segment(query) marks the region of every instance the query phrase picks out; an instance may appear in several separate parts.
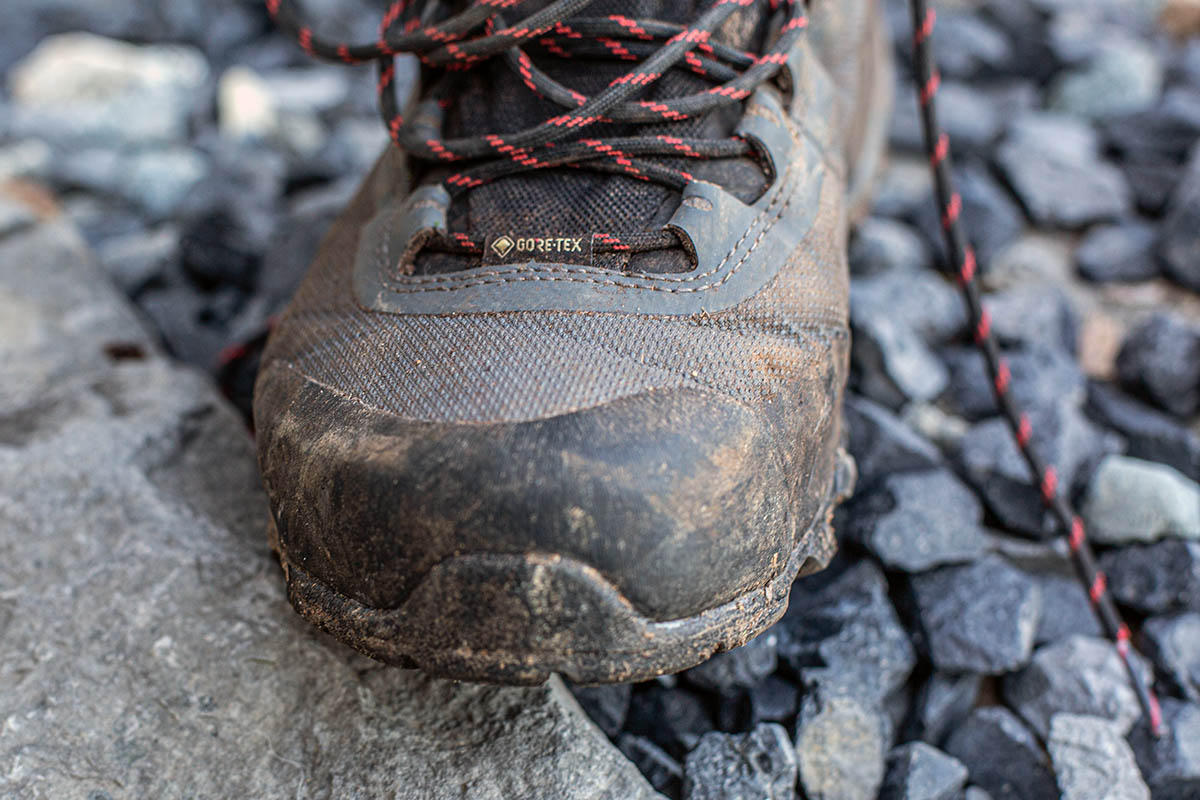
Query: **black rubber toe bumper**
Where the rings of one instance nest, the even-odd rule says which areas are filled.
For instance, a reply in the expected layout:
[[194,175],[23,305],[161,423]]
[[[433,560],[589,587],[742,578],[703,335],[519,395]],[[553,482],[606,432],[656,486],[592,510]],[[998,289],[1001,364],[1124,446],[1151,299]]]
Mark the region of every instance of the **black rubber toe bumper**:
[[[651,392],[549,418],[517,423],[435,423],[407,420],[323,387],[276,360],[260,375],[255,406],[260,460],[293,603],[303,614],[362,651],[393,663],[419,665],[445,677],[527,683],[558,671],[584,682],[628,680],[680,669],[749,638],[782,613],[790,581],[801,568],[824,564],[833,549],[827,523],[833,501],[848,489],[850,468],[837,458],[836,397],[816,398],[806,406],[807,424],[774,419],[723,396],[690,389]],[[777,424],[803,435],[781,436]]]

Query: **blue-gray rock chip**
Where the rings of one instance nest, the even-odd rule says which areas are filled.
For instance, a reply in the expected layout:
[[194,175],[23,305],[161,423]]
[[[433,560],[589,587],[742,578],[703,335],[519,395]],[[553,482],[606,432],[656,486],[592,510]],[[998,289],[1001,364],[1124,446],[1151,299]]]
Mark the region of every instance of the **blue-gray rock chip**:
[[981,526],[983,509],[975,494],[947,469],[896,474],[885,479],[879,487],[859,497],[850,509],[847,533],[865,546],[888,568],[918,573],[942,565],[968,562],[980,557],[987,551],[989,541]]
[[732,797],[741,800],[792,800],[795,796],[797,773],[796,753],[784,728],[776,723],[764,723],[745,734],[738,735],[715,732],[704,735],[694,750],[688,754],[684,767],[683,800],[725,800]]
[[1146,614],[1160,614],[1173,611],[1190,610],[1200,611],[1200,543],[1174,540],[1165,540],[1149,545],[1135,545],[1107,550],[1100,557],[1100,566],[1107,576],[1109,590],[1121,605]]
[[1050,721],[1056,713],[1069,713],[1097,716],[1112,721],[1124,734],[1141,715],[1141,708],[1120,658],[1111,642],[1096,638],[1077,636],[1039,648],[1029,666],[1004,680],[1002,688],[1005,700],[1043,739],[1049,735]]
[[923,742],[913,742],[894,748],[888,756],[884,783],[879,795],[879,800],[954,800],[959,797],[968,777],[967,768],[956,759]]
[[787,632],[780,645],[780,654],[794,673],[807,680],[818,680],[828,686],[838,683],[866,702],[882,706],[883,700],[904,685],[916,662],[915,651],[889,599],[887,582],[881,571],[870,561],[862,560],[838,575],[818,575],[799,581],[794,585],[788,610],[781,623]]
[[1097,717],[1069,714],[1056,714],[1052,720],[1047,745],[1057,777],[1063,800],[1150,800],[1150,793],[1140,773],[1132,751],[1120,732],[1112,722]]
[[1131,193],[1122,173],[1100,158],[1097,136],[1085,124],[1071,118],[1037,112],[1024,115],[1016,120],[996,150],[996,161],[1033,221],[1040,227],[1073,229],[1126,216],[1132,207]]
[[1032,732],[1008,709],[997,706],[976,709],[948,738],[945,749],[947,753],[966,765],[972,783],[984,789],[996,800],[1058,800],[1059,792],[1048,759]]
[[1148,619],[1141,630],[1146,656],[1154,662],[1171,688],[1192,702],[1200,702],[1200,612],[1183,612],[1178,614]]
[[910,586],[917,619],[923,633],[930,658],[936,668],[948,672],[969,672],[998,675],[1021,667],[1029,661],[1042,605],[1039,587],[1030,577],[999,557],[991,556],[969,565],[946,567],[910,577]]
[[1162,736],[1155,736],[1144,721],[1135,726],[1129,737],[1138,764],[1155,800],[1192,800],[1200,796],[1200,704],[1186,703],[1168,697],[1162,699]]

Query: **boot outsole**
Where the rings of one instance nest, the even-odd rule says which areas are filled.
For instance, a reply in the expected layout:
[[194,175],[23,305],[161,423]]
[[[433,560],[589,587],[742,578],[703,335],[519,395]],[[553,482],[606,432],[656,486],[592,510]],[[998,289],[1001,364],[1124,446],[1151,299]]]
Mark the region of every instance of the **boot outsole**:
[[548,553],[507,554],[475,553],[449,558],[434,567],[399,608],[374,608],[346,596],[290,561],[272,526],[268,536],[284,567],[290,603],[308,621],[369,657],[400,667],[417,668],[448,679],[505,684],[540,684],[554,672],[582,685],[637,681],[690,668],[718,653],[744,644],[777,621],[786,610],[790,586],[796,578],[825,568],[837,547],[831,521],[837,505],[851,494],[857,476],[853,460],[844,450],[839,450],[837,469],[824,507],[794,545],[784,565],[765,585],[690,617],[661,621],[646,617],[597,570],[575,559]]

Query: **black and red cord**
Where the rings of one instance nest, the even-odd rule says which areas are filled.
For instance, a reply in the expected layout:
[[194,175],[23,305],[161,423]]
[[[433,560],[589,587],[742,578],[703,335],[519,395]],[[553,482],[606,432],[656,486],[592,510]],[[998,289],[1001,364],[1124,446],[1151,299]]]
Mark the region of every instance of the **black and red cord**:
[[[266,0],[268,12],[281,28],[295,36],[303,50],[313,56],[346,63],[377,62],[381,113],[392,140],[411,157],[449,164],[471,162],[443,182],[451,194],[467,191],[497,178],[527,170],[572,166],[613,172],[678,188],[693,180],[687,171],[647,159],[651,157],[727,158],[748,155],[751,145],[737,138],[724,141],[695,139],[669,141],[664,137],[629,137],[623,140],[568,139],[599,123],[657,124],[688,119],[745,99],[755,87],[776,76],[807,26],[804,0],[717,0],[692,23],[685,25],[615,15],[576,18],[593,0],[556,0],[509,26],[501,12],[520,6],[519,0],[476,0],[454,14],[445,0],[395,0],[384,15],[377,42],[346,44],[318,36],[297,17],[294,0]],[[496,57],[516,73],[530,90],[564,110],[527,129],[508,133],[445,138],[440,130],[441,113],[455,89],[454,75]],[[580,54],[638,63],[591,98],[560,83],[537,66],[523,48],[537,45],[549,54],[568,59]],[[779,34],[767,52],[755,55],[711,40],[713,34],[735,11],[762,2],[781,14]],[[395,91],[395,56],[412,52],[439,77],[409,120],[401,114]],[[685,68],[716,83],[705,91],[652,101],[633,98],[675,67]]]
[[1160,705],[1150,686],[1131,660],[1131,635],[1107,587],[1106,575],[1098,566],[1082,520],[1060,487],[1057,470],[1038,453],[1031,418],[1018,406],[1011,392],[1011,370],[991,329],[991,317],[982,302],[975,254],[967,239],[961,220],[963,205],[962,196],[954,189],[949,139],[938,122],[936,99],[941,80],[933,59],[931,37],[936,21],[936,10],[927,6],[927,0],[911,0],[914,35],[914,60],[926,149],[932,170],[946,248],[969,311],[975,341],[985,359],[999,407],[1038,486],[1044,502],[1066,536],[1075,570],[1103,627],[1115,645],[1154,736],[1160,733],[1162,719]]

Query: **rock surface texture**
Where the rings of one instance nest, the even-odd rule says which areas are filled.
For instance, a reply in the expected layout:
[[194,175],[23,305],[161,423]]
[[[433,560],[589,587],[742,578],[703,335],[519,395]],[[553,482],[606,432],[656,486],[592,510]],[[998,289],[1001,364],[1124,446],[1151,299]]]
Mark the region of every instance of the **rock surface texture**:
[[266,510],[246,429],[202,374],[164,359],[126,304],[117,296],[70,226],[56,220],[0,240],[0,548],[0,638],[0,796],[11,798],[237,797],[650,798],[658,795],[586,717],[560,681],[527,690],[455,684],[384,667],[319,634],[292,612],[263,534]]

